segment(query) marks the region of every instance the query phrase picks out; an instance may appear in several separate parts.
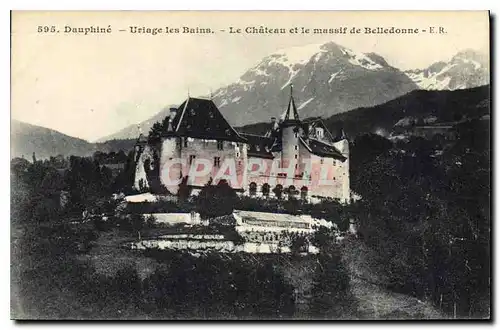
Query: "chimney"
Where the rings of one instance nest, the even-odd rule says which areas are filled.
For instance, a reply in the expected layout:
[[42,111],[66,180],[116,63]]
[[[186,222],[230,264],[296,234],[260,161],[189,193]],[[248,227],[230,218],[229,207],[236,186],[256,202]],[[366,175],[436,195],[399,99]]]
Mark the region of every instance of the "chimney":
[[278,126],[277,123],[276,117],[271,117],[271,120],[272,126],[271,126],[274,131],[277,127]]

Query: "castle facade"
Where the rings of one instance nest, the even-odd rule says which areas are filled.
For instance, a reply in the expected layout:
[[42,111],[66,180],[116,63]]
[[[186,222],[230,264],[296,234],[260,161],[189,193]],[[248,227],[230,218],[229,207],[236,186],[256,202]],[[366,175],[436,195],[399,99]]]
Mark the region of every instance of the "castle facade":
[[134,187],[140,191],[151,190],[159,190],[176,196],[182,183],[188,186],[192,191],[196,191],[208,183],[215,184],[222,180],[226,180],[232,188],[244,194],[269,198],[281,198],[292,195],[304,199],[334,198],[342,202],[350,202],[349,169],[349,145],[345,136],[334,137],[328,130],[321,119],[300,120],[292,93],[288,106],[279,120],[272,118],[267,132],[263,135],[255,135],[236,131],[225,119],[212,100],[190,97],[177,108],[170,108],[170,115],[165,118],[162,125],[158,124],[154,133],[146,137],[141,135],[136,143],[135,152],[136,169],[134,183]]

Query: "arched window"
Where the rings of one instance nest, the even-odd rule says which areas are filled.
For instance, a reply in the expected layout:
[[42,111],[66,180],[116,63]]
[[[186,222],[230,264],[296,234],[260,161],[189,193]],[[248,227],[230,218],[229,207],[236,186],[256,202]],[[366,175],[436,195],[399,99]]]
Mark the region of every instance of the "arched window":
[[308,192],[308,188],[305,186],[304,185],[301,189],[300,194],[301,192],[301,199],[304,200],[307,198]]
[[283,186],[280,184],[278,184],[273,190],[273,192],[278,199],[280,199],[282,196],[283,190]]
[[262,194],[267,197],[269,196],[270,190],[270,185],[268,183],[264,183],[262,186]]
[[249,191],[251,196],[255,196],[255,195],[257,191],[257,184],[255,182],[251,182],[249,186]]

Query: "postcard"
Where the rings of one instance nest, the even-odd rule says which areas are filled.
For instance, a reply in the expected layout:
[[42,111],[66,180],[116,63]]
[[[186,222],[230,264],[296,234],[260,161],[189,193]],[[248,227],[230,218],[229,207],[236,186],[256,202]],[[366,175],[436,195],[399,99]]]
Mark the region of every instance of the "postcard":
[[90,11],[13,11],[11,17],[11,318],[17,320],[415,320],[458,319],[491,320],[490,14],[486,11]]

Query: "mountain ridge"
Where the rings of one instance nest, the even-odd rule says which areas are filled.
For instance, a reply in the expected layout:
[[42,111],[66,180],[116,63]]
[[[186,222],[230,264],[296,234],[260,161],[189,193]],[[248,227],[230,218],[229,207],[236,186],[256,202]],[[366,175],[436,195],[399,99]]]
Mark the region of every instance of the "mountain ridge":
[[[435,117],[439,121],[447,120],[452,121],[457,117],[466,118],[480,117],[489,113],[490,109],[489,97],[490,93],[490,86],[486,85],[469,89],[433,91],[423,90],[415,90],[387,102],[371,107],[362,107],[345,112],[322,118],[334,135],[339,133],[340,129],[344,130],[348,137],[364,133],[375,133],[379,131],[391,131],[398,122]],[[95,151],[108,152],[123,150],[127,152],[133,149],[136,139],[109,140],[105,142],[92,143],[51,129],[26,123],[16,120],[11,121],[11,158],[18,157],[30,157],[34,151],[37,158],[41,159],[59,155],[91,156]],[[236,127],[238,131],[256,134],[265,134],[271,123],[267,120],[262,122]],[[312,118],[301,116],[302,119]]]
[[[364,106],[369,106],[387,101],[417,88],[416,84],[402,71],[389,65],[383,57],[377,54],[357,52],[332,42],[321,44],[314,44],[287,48],[271,53],[245,72],[233,83],[218,89],[213,93],[212,99],[232,126],[238,126],[265,120],[273,116],[277,117],[284,111],[289,97],[288,86],[293,83],[295,92],[294,96],[301,110],[311,116],[337,113]],[[140,132],[147,133],[153,124],[169,114],[169,105],[152,117],[136,125],[130,125],[113,134],[101,138],[96,141],[104,141],[111,138],[136,138]]]
[[406,70],[405,73],[418,85],[420,89],[433,90],[451,90],[471,88],[489,84],[489,66],[488,59],[486,55],[471,49],[465,49],[454,55],[448,62],[442,61],[438,61],[423,69]]
[[[293,83],[295,100],[300,111],[307,117],[321,116],[325,117],[363,107],[369,107],[384,103],[414,90],[449,90],[471,88],[489,83],[489,63],[486,55],[469,49],[459,52],[448,61],[438,61],[423,69],[418,69],[402,71],[392,66],[380,55],[372,52],[366,53],[357,52],[332,42],[321,44],[313,44],[282,49],[268,55],[246,71],[233,83],[217,89],[211,98],[232,126],[240,126],[267,121],[271,117],[279,117],[286,107],[290,93],[288,87]],[[119,138],[136,139],[140,133],[146,134],[154,123],[169,115],[169,108],[177,105],[169,105],[150,118],[135,125],[130,125],[114,133],[98,139],[98,142]]]
[[110,140],[100,143],[91,143],[86,140],[68,135],[52,129],[27,123],[12,118],[11,123],[11,141],[10,152],[11,158],[20,157],[30,158],[34,152],[37,159],[45,159],[50,157],[59,155],[68,156],[72,155],[77,156],[90,156],[97,151],[107,152],[123,150],[126,152],[132,149],[136,139],[130,140]]

